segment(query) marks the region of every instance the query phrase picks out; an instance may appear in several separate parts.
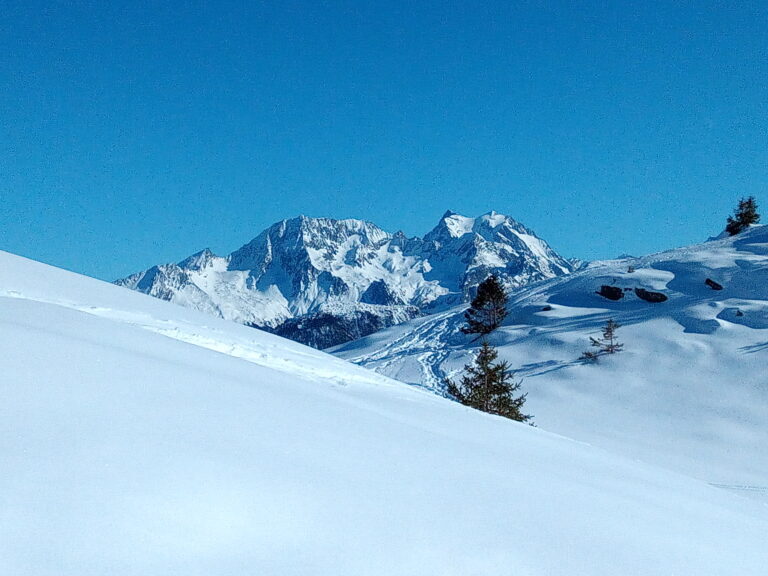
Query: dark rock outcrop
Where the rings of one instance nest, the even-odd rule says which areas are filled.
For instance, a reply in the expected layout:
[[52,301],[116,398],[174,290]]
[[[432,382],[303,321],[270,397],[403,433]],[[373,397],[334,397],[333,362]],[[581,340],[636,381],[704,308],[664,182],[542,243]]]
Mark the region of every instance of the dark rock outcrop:
[[714,290],[720,290],[724,289],[722,285],[714,281],[709,278],[705,279],[705,284]]
[[[338,315],[323,313],[288,319],[276,327],[262,326],[249,324],[253,327],[320,349],[327,348],[366,336],[372,333],[397,323],[397,319],[392,315],[373,313],[369,311],[355,311],[345,315]],[[417,308],[411,308],[409,316],[416,317],[419,312]]]
[[636,288],[635,293],[639,298],[645,301],[653,303],[660,303],[665,301],[669,298],[666,295],[660,292],[649,291],[642,288]]
[[602,285],[599,291],[595,292],[605,298],[610,300],[617,301],[624,297],[624,290],[620,287],[606,285]]
[[387,305],[403,305],[406,303],[393,292],[384,280],[376,280],[369,285],[360,298],[360,302],[368,304],[389,306]]

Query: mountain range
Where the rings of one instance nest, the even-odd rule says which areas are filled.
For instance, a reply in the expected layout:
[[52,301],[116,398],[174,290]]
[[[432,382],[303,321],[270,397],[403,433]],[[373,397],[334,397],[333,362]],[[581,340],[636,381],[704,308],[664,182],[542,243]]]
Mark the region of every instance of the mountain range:
[[492,211],[474,219],[447,211],[434,229],[422,237],[408,237],[402,232],[390,234],[374,224],[363,220],[297,217],[276,223],[227,256],[218,256],[207,248],[175,264],[158,265],[115,282],[119,285],[223,318],[258,327],[321,349],[363,337],[378,330],[426,314],[437,312],[469,300],[476,285],[492,273],[497,274],[509,289],[572,272],[580,263],[563,258],[535,233],[510,217]]

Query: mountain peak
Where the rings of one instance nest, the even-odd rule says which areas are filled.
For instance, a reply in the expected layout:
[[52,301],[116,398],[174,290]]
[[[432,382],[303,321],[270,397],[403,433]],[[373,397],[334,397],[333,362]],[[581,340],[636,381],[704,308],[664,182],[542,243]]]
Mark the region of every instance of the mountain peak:
[[177,264],[181,268],[195,270],[199,270],[207,266],[211,260],[218,257],[208,248],[206,248],[192,255]]
[[436,227],[424,236],[424,240],[428,242],[440,242],[452,238],[458,238],[470,232],[471,234],[475,219],[463,216],[448,209],[442,217]]
[[503,214],[494,211],[490,211],[479,218],[479,220],[487,225],[492,228],[494,228],[502,224],[510,221],[516,223],[513,219]]
[[181,262],[173,269],[159,269],[150,274],[143,273],[120,282],[126,286],[195,308],[208,311],[232,320],[277,328],[291,321],[297,326],[315,326],[301,322],[312,315],[324,315],[338,324],[333,328],[317,326],[317,334],[312,337],[311,329],[294,331],[291,336],[321,347],[341,343],[330,338],[352,338],[364,324],[374,330],[409,318],[416,314],[436,311],[465,300],[477,284],[491,273],[499,274],[510,288],[570,272],[573,266],[549,248],[547,244],[506,216],[492,212],[476,218],[467,217],[448,210],[435,228],[423,238],[408,238],[402,232],[392,235],[367,220],[315,218],[302,215],[275,223],[226,258],[217,257],[209,250],[201,251]]

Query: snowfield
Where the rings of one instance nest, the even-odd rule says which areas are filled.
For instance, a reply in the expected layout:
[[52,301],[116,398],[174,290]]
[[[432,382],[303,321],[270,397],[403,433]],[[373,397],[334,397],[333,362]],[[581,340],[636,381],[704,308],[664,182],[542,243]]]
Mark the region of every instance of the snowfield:
[[[644,257],[592,263],[586,269],[525,288],[510,297],[510,313],[504,326],[491,335],[490,342],[499,347],[499,353],[524,380],[522,390],[529,393],[525,409],[542,428],[724,487],[768,504],[768,227],[756,226],[742,234]],[[335,349],[338,355],[397,379],[440,392],[445,376],[455,376],[471,358],[480,343],[461,333],[463,307],[425,318],[378,333]],[[589,366],[577,360],[589,347],[589,336],[600,336],[600,327],[611,317],[624,326],[617,332],[625,350]],[[603,284],[625,289],[624,298],[613,302],[596,293]],[[637,297],[637,288],[663,293],[669,300],[652,304]],[[722,285],[723,290],[714,290],[705,283],[708,278]]]
[[[608,362],[598,367],[569,366],[538,377],[529,404],[539,423],[539,429],[473,411],[425,391],[286,340],[127,290],[0,252],[0,339],[4,351],[0,378],[0,574],[17,575],[374,575],[763,575],[768,564],[768,509],[762,503],[635,458],[631,441],[610,451],[547,432],[568,403],[577,414],[614,403],[617,414],[595,411],[591,424],[595,430],[616,425],[635,408],[618,408],[641,397],[657,408],[667,393],[626,375],[626,366]],[[708,433],[715,445],[722,434],[745,435],[738,447],[750,446],[765,405],[758,377],[721,390],[739,417]],[[709,351],[741,346],[755,328],[728,322],[731,338],[695,333],[675,340],[683,365],[675,374],[723,370],[713,358],[702,369],[688,363]],[[637,352],[656,322],[665,337],[674,332],[673,320],[650,320],[626,329],[627,352],[617,361],[646,366],[654,376],[674,366],[669,352],[652,361]],[[675,428],[688,429],[695,421],[692,404],[665,403],[665,430],[645,428],[654,438],[675,442]],[[536,340],[512,324],[502,333],[509,351],[523,345],[520,357],[546,371],[544,352],[532,358]],[[591,331],[582,318],[560,313],[548,321],[528,307],[526,314],[545,331],[562,321]],[[553,329],[546,337],[570,355],[581,347],[577,333]],[[742,354],[757,366],[767,337],[749,338],[758,347]],[[595,383],[579,394],[569,372],[589,374],[577,381]],[[666,382],[680,396],[691,386],[675,377]],[[417,329],[451,320],[444,316],[421,321]],[[752,413],[744,412],[745,390],[752,390]],[[587,312],[595,326],[606,312]],[[610,382],[598,376],[612,373],[622,381]],[[694,399],[707,406],[705,393]]]

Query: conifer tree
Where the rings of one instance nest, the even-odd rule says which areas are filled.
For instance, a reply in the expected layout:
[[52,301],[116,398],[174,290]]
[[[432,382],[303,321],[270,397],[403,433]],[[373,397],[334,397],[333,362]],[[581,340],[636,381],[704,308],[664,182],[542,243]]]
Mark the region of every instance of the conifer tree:
[[478,285],[477,293],[465,315],[467,325],[461,330],[466,334],[488,334],[500,326],[507,314],[507,296],[503,286],[496,275],[492,275]]
[[729,216],[727,219],[726,231],[732,236],[739,233],[751,225],[759,222],[760,216],[757,212],[757,204],[755,198],[751,196],[747,198],[743,198],[739,201],[738,206],[734,213],[733,217]]
[[590,342],[593,347],[597,348],[597,351],[586,351],[582,354],[581,359],[586,360],[596,361],[598,357],[607,354],[612,354],[619,352],[623,349],[624,344],[619,342],[616,335],[617,330],[622,326],[610,318],[606,323],[602,330],[602,337],[598,338],[590,337]]
[[513,373],[509,371],[508,364],[504,361],[496,363],[495,361],[498,356],[497,350],[484,340],[478,354],[473,363],[465,365],[465,372],[458,385],[448,379],[447,384],[447,390],[450,395],[463,404],[482,411],[523,422],[530,420],[532,416],[521,413],[521,409],[526,399],[527,394],[514,395],[520,388],[522,381],[515,381]]

